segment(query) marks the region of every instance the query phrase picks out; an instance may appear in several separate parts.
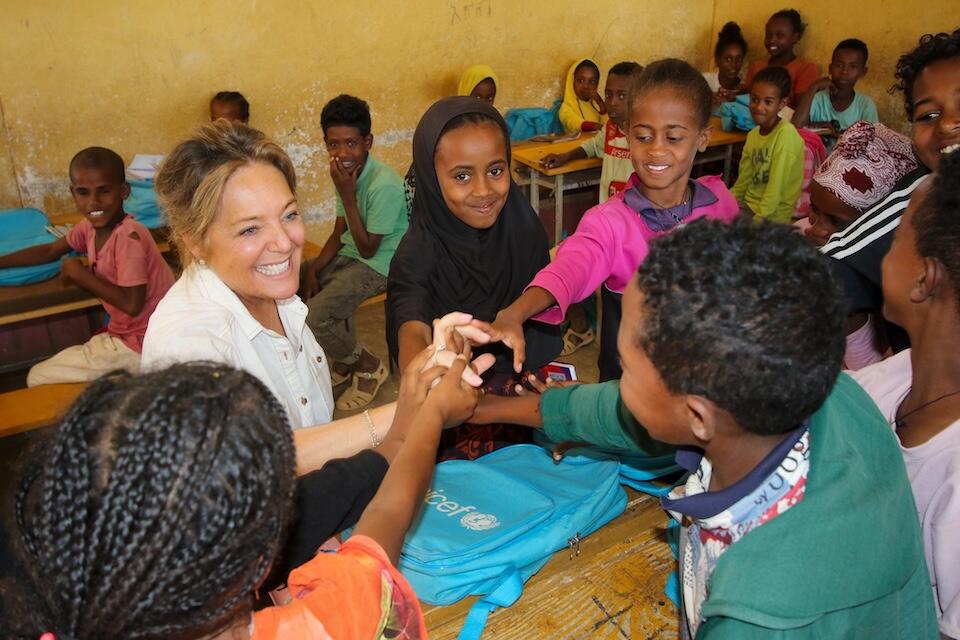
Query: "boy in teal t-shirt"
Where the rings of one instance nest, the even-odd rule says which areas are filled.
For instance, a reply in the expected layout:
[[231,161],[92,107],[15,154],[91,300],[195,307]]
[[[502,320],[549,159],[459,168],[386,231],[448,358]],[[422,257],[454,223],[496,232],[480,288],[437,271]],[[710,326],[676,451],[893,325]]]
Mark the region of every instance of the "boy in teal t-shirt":
[[767,638],[812,638],[937,639],[938,629],[915,504],[903,459],[891,429],[866,392],[840,370],[845,344],[845,305],[827,264],[790,226],[698,220],[652,241],[649,254],[625,291],[617,345],[624,371],[620,381],[545,390],[542,396],[483,398],[471,422],[505,422],[540,427],[553,442],[586,442],[660,457],[672,446],[678,463],[691,472],[686,481],[661,499],[663,506],[681,521],[679,556],[681,637],[701,640]]
[[792,124],[781,119],[777,113],[785,106],[790,93],[790,76],[783,67],[768,67],[757,73],[750,90],[750,112],[757,126],[749,132],[743,149],[738,178],[731,191],[740,204],[742,215],[782,223],[789,223],[801,191],[804,165],[804,142]]
[[334,387],[350,380],[351,386],[337,399],[336,407],[342,410],[358,409],[370,403],[389,374],[382,361],[357,342],[350,319],[355,310],[364,300],[385,290],[390,263],[408,224],[402,179],[397,173],[371,156],[369,152],[373,141],[369,108],[364,101],[349,95],[340,95],[325,105],[321,114],[321,125],[330,159],[330,173],[337,190],[337,217],[334,229],[317,258],[305,264],[302,293],[308,308],[307,324],[331,361],[331,376]]
[[835,47],[829,67],[830,75],[815,82],[800,98],[791,122],[797,127],[831,128],[827,149],[832,148],[840,134],[858,121],[877,123],[879,119],[876,105],[869,96],[855,91],[855,85],[867,72],[868,47],[860,39],[848,39],[842,41]]

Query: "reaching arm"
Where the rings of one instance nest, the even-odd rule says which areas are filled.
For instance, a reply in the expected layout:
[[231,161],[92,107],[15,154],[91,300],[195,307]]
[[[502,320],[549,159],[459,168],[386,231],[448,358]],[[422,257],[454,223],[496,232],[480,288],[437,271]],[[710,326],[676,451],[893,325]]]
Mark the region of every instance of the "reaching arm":
[[519,298],[506,308],[500,311],[492,324],[492,329],[500,336],[503,343],[510,347],[514,353],[514,370],[519,374],[525,360],[525,339],[522,325],[531,317],[557,303],[555,297],[547,290],[537,286],[532,286],[523,292]]
[[[448,370],[438,366],[419,373],[432,355],[432,348],[425,349],[413,360],[404,375],[402,395],[427,398],[414,415],[401,417],[411,421],[408,434],[377,493],[361,517],[355,529],[356,535],[366,535],[379,543],[394,564],[398,561],[404,536],[420,506],[433,474],[435,458],[441,432],[444,427],[460,423],[473,413],[480,393],[462,381],[461,377],[469,358],[468,346],[457,358]],[[441,382],[427,394],[427,390],[442,373]]]
[[72,250],[65,238],[60,238],[53,242],[26,248],[4,255],[0,256],[0,268],[5,268],[38,265],[53,262]]
[[[329,460],[348,457],[372,446],[369,427],[365,415],[361,413],[326,424],[294,430],[294,438],[297,454],[297,474],[301,475],[320,468]],[[382,442],[378,451],[390,460],[394,452],[389,444],[386,451],[380,449],[388,444],[388,436],[397,408],[396,402],[368,410],[377,435]]]

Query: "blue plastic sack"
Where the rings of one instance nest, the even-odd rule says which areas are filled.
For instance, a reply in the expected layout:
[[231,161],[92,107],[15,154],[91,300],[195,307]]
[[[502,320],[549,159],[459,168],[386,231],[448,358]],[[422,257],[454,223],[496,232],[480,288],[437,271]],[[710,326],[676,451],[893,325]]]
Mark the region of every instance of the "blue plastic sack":
[[[25,248],[50,243],[58,239],[45,229],[50,223],[43,211],[32,208],[0,210],[0,256]],[[46,264],[0,269],[0,286],[19,286],[47,280],[57,275],[60,270],[60,259]]]

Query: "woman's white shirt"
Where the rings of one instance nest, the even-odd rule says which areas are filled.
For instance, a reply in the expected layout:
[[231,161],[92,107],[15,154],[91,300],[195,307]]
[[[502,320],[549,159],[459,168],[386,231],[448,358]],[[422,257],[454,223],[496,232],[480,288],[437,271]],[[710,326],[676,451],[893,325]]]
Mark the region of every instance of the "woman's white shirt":
[[330,422],[334,405],[329,370],[325,355],[306,323],[307,306],[296,296],[276,303],[286,337],[265,328],[254,318],[233,291],[209,268],[192,263],[162,299],[150,319],[144,341],[141,364],[144,370],[161,368],[175,363],[202,360],[224,363],[245,370],[259,378],[275,395],[286,409],[293,429]]

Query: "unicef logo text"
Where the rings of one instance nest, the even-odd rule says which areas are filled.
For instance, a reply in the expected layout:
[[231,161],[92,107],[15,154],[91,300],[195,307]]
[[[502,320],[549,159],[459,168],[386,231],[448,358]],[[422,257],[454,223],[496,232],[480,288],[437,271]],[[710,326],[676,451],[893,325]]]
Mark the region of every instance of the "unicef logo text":
[[458,503],[447,498],[442,490],[429,490],[423,502],[450,517],[461,514],[460,525],[474,531],[481,531],[495,528],[500,525],[498,518],[492,514],[478,513],[475,506],[462,506]]

